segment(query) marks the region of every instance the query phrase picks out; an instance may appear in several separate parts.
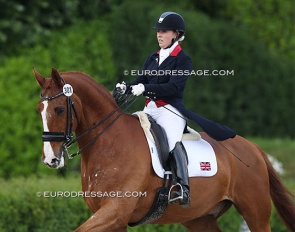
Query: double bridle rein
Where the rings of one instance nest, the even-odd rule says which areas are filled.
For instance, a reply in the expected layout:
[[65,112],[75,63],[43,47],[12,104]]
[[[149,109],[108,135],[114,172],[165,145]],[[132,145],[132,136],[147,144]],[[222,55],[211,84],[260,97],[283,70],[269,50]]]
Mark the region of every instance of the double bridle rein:
[[[132,104],[136,101],[137,98],[132,99],[129,103],[130,97],[126,95],[123,103],[115,109],[104,118],[100,121],[96,123],[87,130],[78,136],[74,138],[72,129],[73,125],[73,121],[72,110],[73,110],[78,123],[78,115],[73,101],[72,100],[71,96],[66,96],[63,91],[50,97],[43,97],[41,93],[40,98],[43,101],[50,101],[64,95],[67,99],[67,120],[65,132],[47,132],[43,131],[42,138],[43,142],[64,142],[62,146],[63,147],[63,151],[67,154],[69,159],[71,159],[76,156],[80,154],[87,147],[97,140],[108,128],[112,126],[117,119],[130,108]],[[91,140],[80,149],[76,152],[71,154],[68,153],[68,148],[82,137],[84,136],[108,120],[114,114],[121,109],[120,106],[129,102],[121,112],[106,126]],[[64,84],[66,84],[63,78],[61,78]]]

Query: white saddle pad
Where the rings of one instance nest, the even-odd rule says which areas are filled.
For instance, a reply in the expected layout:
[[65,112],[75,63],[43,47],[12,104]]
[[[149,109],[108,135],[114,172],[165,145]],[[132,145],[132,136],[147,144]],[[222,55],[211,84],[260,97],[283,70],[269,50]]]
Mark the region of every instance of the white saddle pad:
[[[187,152],[189,162],[188,167],[189,177],[211,177],[217,173],[217,162],[215,153],[211,145],[206,141],[202,139],[197,140],[182,140],[183,145],[184,145]],[[155,172],[159,177],[163,178],[165,170],[163,168],[159,159],[158,152],[156,148],[155,144],[151,135],[148,131],[146,125],[143,126],[144,131],[150,150],[153,168]],[[142,122],[142,119],[139,120]]]
[[[185,148],[187,152],[189,162],[188,167],[189,177],[211,177],[217,173],[217,164],[216,157],[214,151],[212,147],[209,143],[202,139],[197,141],[187,140],[182,141]],[[164,178],[164,170],[160,162],[157,150],[155,144],[147,138],[150,150],[152,161],[152,165],[155,172],[159,177]]]

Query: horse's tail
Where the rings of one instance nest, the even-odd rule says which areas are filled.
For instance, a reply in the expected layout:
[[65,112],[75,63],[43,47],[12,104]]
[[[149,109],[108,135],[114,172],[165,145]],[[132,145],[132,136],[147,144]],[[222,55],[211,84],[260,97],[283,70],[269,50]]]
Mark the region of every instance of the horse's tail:
[[278,214],[285,224],[290,230],[291,231],[295,231],[295,206],[292,200],[292,197],[294,200],[294,195],[285,187],[280,179],[280,178],[273,167],[267,156],[263,150],[257,146],[261,153],[262,154],[267,166],[269,176],[270,190],[271,197],[274,205]]

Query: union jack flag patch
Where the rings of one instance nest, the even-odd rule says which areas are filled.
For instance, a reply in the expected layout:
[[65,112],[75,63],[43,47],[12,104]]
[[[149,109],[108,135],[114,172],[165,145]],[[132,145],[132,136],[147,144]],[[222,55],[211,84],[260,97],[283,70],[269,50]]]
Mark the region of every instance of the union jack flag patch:
[[200,162],[200,167],[201,171],[211,171],[211,166],[210,162]]

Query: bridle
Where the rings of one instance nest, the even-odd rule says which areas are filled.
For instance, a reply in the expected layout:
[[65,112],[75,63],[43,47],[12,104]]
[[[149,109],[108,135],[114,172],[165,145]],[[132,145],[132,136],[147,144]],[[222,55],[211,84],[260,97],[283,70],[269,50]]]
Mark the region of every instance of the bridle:
[[[138,98],[130,99],[133,95],[127,95],[122,101],[121,99],[121,104],[104,118],[100,121],[95,124],[88,129],[77,137],[74,138],[72,128],[73,124],[72,109],[74,112],[78,123],[78,115],[73,101],[72,100],[71,96],[67,96],[63,93],[63,91],[50,97],[43,97],[41,93],[40,99],[44,101],[50,101],[59,97],[62,96],[66,96],[67,102],[67,120],[65,132],[43,132],[42,137],[43,142],[64,142],[62,146],[63,147],[63,151],[67,154],[69,159],[71,159],[77,155],[81,154],[84,149],[90,145],[100,137],[121,115],[127,111],[136,100]],[[124,105],[124,109],[106,126],[98,133],[97,132],[96,136],[80,149],[76,152],[71,154],[68,153],[68,148],[77,141],[84,136],[105,122],[113,115],[120,110],[122,105]],[[64,84],[66,84],[63,78],[61,78]],[[126,106],[125,104],[129,102]],[[117,89],[114,91],[118,91]]]
[[[72,97],[67,97],[67,122],[65,132],[45,132],[45,130],[42,134],[42,138],[43,142],[63,142],[63,141],[67,143],[71,141],[73,137],[72,127],[73,123],[72,110],[73,108],[77,121],[78,119],[78,117],[76,109],[74,103],[71,98]],[[63,92],[60,93],[55,95],[51,97],[44,97],[40,96],[40,99],[44,101],[49,101],[59,97],[63,95]]]
[[[72,109],[74,112],[76,118],[78,122],[78,115],[73,101],[71,97],[70,96],[66,96],[63,91],[50,97],[43,97],[41,93],[40,98],[43,101],[50,101],[57,98],[61,96],[65,96],[67,99],[67,120],[65,132],[45,132],[45,130],[42,134],[42,138],[43,142],[64,142],[64,147],[73,140],[73,132],[72,130],[73,124]],[[64,84],[66,84],[63,78],[62,80]]]

